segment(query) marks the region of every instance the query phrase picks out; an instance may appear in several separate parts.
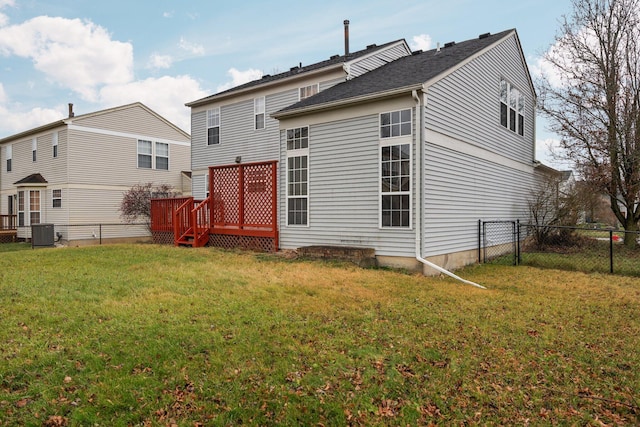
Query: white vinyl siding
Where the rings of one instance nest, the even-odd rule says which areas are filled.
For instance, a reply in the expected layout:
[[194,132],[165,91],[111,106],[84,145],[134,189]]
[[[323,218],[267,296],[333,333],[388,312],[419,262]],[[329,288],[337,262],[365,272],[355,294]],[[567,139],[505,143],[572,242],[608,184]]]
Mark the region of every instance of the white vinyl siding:
[[[295,227],[282,227],[280,231],[280,244],[282,248],[295,248],[312,245],[358,246],[374,248],[377,255],[394,256],[413,256],[415,252],[415,231],[405,228],[380,229],[380,159],[379,114],[370,114],[365,116],[312,125],[309,130],[312,140],[309,150],[310,155],[309,172],[309,226],[303,229]],[[282,190],[280,207],[281,223],[286,225],[286,190]],[[286,132],[282,131],[283,155],[281,163],[286,162]],[[286,171],[281,171],[281,182],[286,182]],[[412,206],[412,218],[416,208]]]
[[[514,36],[506,39],[495,47],[446,76],[428,88],[425,121],[427,128],[515,161],[531,165],[534,151],[534,96],[516,40]],[[521,137],[517,132],[506,131],[499,120],[500,78],[506,79],[519,89],[525,98],[523,105],[524,124]]]

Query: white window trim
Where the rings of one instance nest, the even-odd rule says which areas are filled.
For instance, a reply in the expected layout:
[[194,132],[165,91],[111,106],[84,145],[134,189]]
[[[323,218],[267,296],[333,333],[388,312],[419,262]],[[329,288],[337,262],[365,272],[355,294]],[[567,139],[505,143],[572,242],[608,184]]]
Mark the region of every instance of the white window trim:
[[52,135],[52,156],[53,158],[57,158],[59,153],[58,152],[58,132],[54,132]]
[[[43,191],[40,189],[29,188],[20,189],[17,193],[17,203],[16,210],[18,218],[18,224],[19,224],[19,218],[21,213],[23,216],[23,225],[19,225],[19,227],[28,227],[32,225],[31,218],[31,213],[39,213],[39,223],[43,223],[43,214],[42,197]],[[32,210],[31,205],[31,192],[38,191],[38,198],[39,210]],[[19,195],[22,193],[23,199],[23,210],[20,210],[19,201]]]
[[10,144],[6,146],[5,153],[6,158],[5,167],[6,168],[8,173],[10,173],[13,171],[12,152],[12,144]]
[[[28,205],[28,214],[29,212],[28,219],[28,225],[32,225],[31,219],[31,215],[34,213],[38,213],[39,219],[38,224],[42,223],[42,191],[38,189],[38,190],[34,189],[30,189],[28,192],[29,196],[28,200],[28,204],[26,204],[25,209]],[[38,194],[38,205],[39,209],[34,211],[31,207],[31,193],[33,192],[37,192]]]
[[[300,101],[316,94],[320,92],[319,85],[319,83],[314,83],[316,84],[313,84],[301,87],[298,88],[298,101]],[[304,89],[306,91],[307,87],[308,88],[314,87],[315,85],[316,90],[314,94],[304,96],[303,98],[301,93]]]
[[[308,140],[307,147],[298,149],[286,150],[286,165],[285,169],[286,179],[285,186],[286,202],[285,211],[287,227],[298,228],[310,228],[310,211],[311,213],[309,195],[310,191],[311,173],[309,152],[310,138],[310,130],[308,126],[300,126],[299,129],[307,128],[307,136]],[[302,157],[306,155],[307,161],[307,190],[306,195],[289,195],[289,176],[288,159],[292,157]],[[306,224],[289,224],[289,199],[299,199],[304,197],[307,201],[307,213]],[[287,143],[286,133],[288,129],[285,132],[285,148]]]
[[[380,230],[394,231],[403,230],[413,230],[413,216],[414,212],[413,201],[414,177],[414,170],[413,153],[414,149],[412,136],[402,136],[398,137],[380,138],[378,150],[378,191],[379,195],[378,204],[378,215],[379,217],[378,226]],[[410,185],[409,191],[385,192],[382,191],[382,148],[388,146],[395,146],[398,145],[409,145],[410,149],[409,151],[410,173],[409,177]],[[383,216],[382,209],[382,201],[384,195],[409,195],[409,226],[383,226],[382,221]]]
[[[411,137],[413,134],[413,110],[410,108],[404,108],[402,109],[389,111],[381,112],[378,117],[379,120],[378,125],[378,135],[380,140],[395,140],[395,139]],[[410,133],[406,135],[392,136],[386,137],[382,137],[381,132],[382,126],[382,114],[391,114],[395,112],[399,112],[401,114],[402,111],[407,111],[408,109],[410,116],[409,127],[410,125]],[[404,122],[399,122],[402,123]]]
[[35,138],[32,138],[32,162],[36,162],[37,160],[37,138],[33,137]]
[[[205,111],[206,116],[205,121],[206,119],[206,142],[207,146],[216,146],[221,145],[222,141],[221,134],[221,107],[215,107]],[[213,144],[209,144],[208,131],[211,128],[215,128],[216,126],[218,129],[218,143]],[[217,125],[211,124],[209,119],[212,119],[214,115],[217,116]]]
[[[507,111],[506,126],[502,125],[500,116],[499,120],[500,127],[506,129],[519,136],[524,138],[526,118],[525,116],[526,108],[526,95],[507,79],[501,76],[500,85],[500,90],[499,97],[500,103],[506,105]],[[513,109],[515,112],[515,130],[511,130],[511,118],[510,111]],[[506,93],[507,98],[505,102],[502,98],[501,88],[503,83],[505,83],[507,88]],[[522,117],[522,129],[523,131],[522,136],[519,132],[520,119],[519,118],[520,114]],[[512,100],[515,102],[515,107],[512,108]]]
[[[266,100],[264,96],[260,97],[254,98],[254,130],[262,130],[266,129]],[[263,117],[263,126],[260,128],[257,127],[257,118],[261,113]],[[258,104],[257,106],[259,100],[262,100],[261,107],[262,105],[261,112],[258,108]]]
[[[61,209],[62,207],[62,189],[52,189],[51,198],[51,203],[52,209]],[[60,201],[60,206],[55,206],[55,201],[58,200]],[[55,196],[55,192],[58,191],[60,192],[60,196],[58,197]]]
[[[154,141],[146,139],[136,139],[136,160],[138,169],[148,170],[167,171],[171,170],[170,157],[170,144],[164,142]],[[149,168],[140,166],[139,157],[140,155],[149,156],[151,157],[151,167]],[[151,144],[151,153],[142,153],[139,151],[140,147],[140,142],[147,142]],[[157,169],[157,157],[167,158],[167,169]],[[167,156],[162,155],[158,154],[157,145],[160,144],[165,144],[167,147]]]

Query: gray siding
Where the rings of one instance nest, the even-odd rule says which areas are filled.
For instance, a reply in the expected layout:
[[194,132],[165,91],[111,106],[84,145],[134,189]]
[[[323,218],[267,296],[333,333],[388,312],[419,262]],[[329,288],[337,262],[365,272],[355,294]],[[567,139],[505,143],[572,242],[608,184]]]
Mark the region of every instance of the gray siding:
[[309,155],[309,227],[287,226],[286,209],[286,144],[284,131],[282,132],[283,146],[280,173],[281,190],[280,199],[280,242],[282,248],[295,248],[312,245],[361,246],[375,248],[377,255],[414,256],[415,233],[411,229],[379,229],[379,151],[378,114],[310,126]]
[[349,70],[350,78],[354,78],[380,67],[401,57],[411,54],[407,50],[404,44],[399,44],[380,51],[375,53],[375,55],[360,59],[350,64]]
[[424,179],[425,198],[424,205],[424,256],[432,256],[473,249],[477,248],[477,220],[508,220],[523,219],[527,217],[527,208],[526,199],[534,185],[533,167],[529,173],[427,143],[425,151],[426,161]]
[[[513,160],[529,164],[533,161],[534,145],[534,94],[531,92],[527,75],[515,38],[511,37],[498,46],[447,76],[429,88],[427,95],[427,115],[426,126],[441,133],[505,156]],[[500,80],[502,76],[518,88],[526,96],[525,125],[525,133],[524,138],[500,125]]]

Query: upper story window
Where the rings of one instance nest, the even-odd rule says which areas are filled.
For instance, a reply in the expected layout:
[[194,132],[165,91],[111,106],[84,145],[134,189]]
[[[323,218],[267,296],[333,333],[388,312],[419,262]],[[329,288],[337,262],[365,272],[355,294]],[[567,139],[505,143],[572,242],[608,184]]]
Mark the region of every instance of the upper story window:
[[319,91],[319,84],[315,84],[299,88],[299,100],[302,100],[318,93]]
[[144,140],[138,140],[137,144],[137,148],[138,168],[145,168],[152,169],[152,142]]
[[6,161],[6,171],[11,173],[12,169],[12,145],[7,145],[5,149]]
[[147,141],[149,140],[138,140],[137,145],[137,150],[138,168],[165,170],[169,170],[169,145],[166,143]]
[[411,112],[410,108],[405,110],[402,110],[384,113],[380,114],[380,138],[387,138],[411,135]]
[[207,145],[215,145],[220,144],[220,108],[216,107],[207,111]]
[[380,190],[381,203],[380,208],[380,224],[383,228],[392,227],[396,227],[407,228],[411,227],[411,144],[395,144],[393,145],[384,145],[380,147],[380,181],[381,185]]
[[287,150],[308,149],[308,127],[301,127],[303,128],[287,129]]
[[58,132],[54,132],[52,136],[52,154],[53,158],[57,158],[58,156]]
[[155,142],[155,169],[164,170],[169,170],[169,146],[167,143]]
[[524,134],[524,121],[525,99],[524,94],[504,79],[501,79],[500,86],[500,119],[501,125],[510,130],[517,133],[522,137]]
[[265,128],[265,97],[254,98],[254,127],[256,130]]
[[32,161],[35,162],[37,161],[37,138],[33,137],[35,138],[32,138]]

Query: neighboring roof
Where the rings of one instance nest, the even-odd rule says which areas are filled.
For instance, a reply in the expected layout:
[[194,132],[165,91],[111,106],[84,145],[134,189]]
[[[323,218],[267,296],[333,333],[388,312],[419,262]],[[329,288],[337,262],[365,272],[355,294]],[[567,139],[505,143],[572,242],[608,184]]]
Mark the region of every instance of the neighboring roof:
[[447,43],[444,47],[430,50],[425,52],[415,52],[410,56],[402,57],[384,66],[368,72],[356,78],[340,83],[313,96],[291,105],[273,114],[272,117],[278,118],[303,112],[338,103],[344,103],[386,93],[393,94],[421,88],[423,84],[439,76],[497,42],[514,33],[514,28],[495,34],[484,34],[477,38],[457,43]]
[[405,39],[400,39],[377,46],[373,44],[362,50],[350,53],[346,55],[335,55],[326,60],[309,65],[292,67],[289,71],[273,75],[266,74],[261,78],[203,98],[184,104],[189,107],[193,107],[210,102],[219,98],[223,98],[231,94],[235,94],[258,86],[276,82],[303,74],[324,69],[335,68],[340,68],[346,63],[380,50],[397,43],[406,43]]
[[70,124],[76,120],[105,114],[120,110],[138,106],[146,110],[151,114],[155,116],[185,136],[185,138],[190,139],[190,135],[183,130],[155,112],[145,105],[140,102],[135,102],[133,103],[124,105],[89,113],[66,118],[35,128],[31,129],[0,139],[0,144],[14,140],[23,138],[27,136]]
[[29,184],[44,184],[48,183],[43,176],[39,173],[34,173],[20,180],[15,182],[14,185]]

